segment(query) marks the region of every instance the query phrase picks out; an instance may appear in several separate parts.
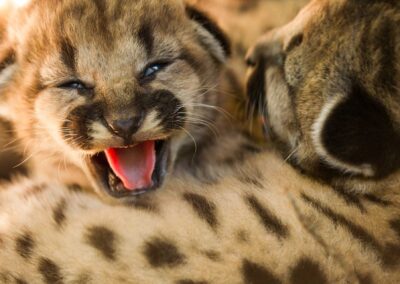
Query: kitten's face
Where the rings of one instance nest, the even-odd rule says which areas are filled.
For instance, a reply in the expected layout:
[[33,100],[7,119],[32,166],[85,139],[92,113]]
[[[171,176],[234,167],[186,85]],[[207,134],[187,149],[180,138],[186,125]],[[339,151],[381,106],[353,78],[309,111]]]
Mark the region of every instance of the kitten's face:
[[215,93],[206,91],[218,82],[219,70],[228,52],[227,42],[217,27],[201,14],[177,1],[110,1],[66,1],[33,2],[26,10],[26,18],[11,26],[19,34],[14,38],[10,37],[12,57],[18,66],[8,99],[16,114],[14,119],[21,136],[30,143],[31,151],[56,156],[82,168],[98,192],[118,198],[129,197],[160,187],[171,166],[179,146],[187,140],[186,132],[195,133],[200,129],[190,122],[199,117],[207,117],[213,115],[199,106],[203,104],[215,104],[217,99]]

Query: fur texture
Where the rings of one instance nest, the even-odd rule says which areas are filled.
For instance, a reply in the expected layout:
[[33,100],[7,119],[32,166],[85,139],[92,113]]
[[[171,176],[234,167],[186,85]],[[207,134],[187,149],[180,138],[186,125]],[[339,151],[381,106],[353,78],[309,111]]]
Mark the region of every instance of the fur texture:
[[164,189],[144,196],[129,204],[108,206],[75,185],[65,186],[48,180],[46,184],[35,183],[31,180],[17,180],[0,194],[0,234],[1,238],[0,263],[0,281],[13,284],[17,279],[32,283],[245,283],[397,283],[400,279],[399,270],[400,240],[399,231],[400,201],[397,187],[388,188],[378,195],[352,195],[315,182],[300,175],[277,156],[269,153],[255,155],[234,167],[213,165],[212,185],[187,175],[170,180]]
[[400,37],[400,16],[399,4],[395,1],[371,1],[361,9],[359,1],[348,1],[313,1],[288,25],[270,32],[263,36],[255,46],[249,51],[248,60],[253,67],[249,79],[248,90],[253,109],[260,110],[267,116],[266,127],[276,143],[281,145],[281,150],[291,163],[305,172],[338,187],[343,187],[350,191],[361,192],[379,191],[390,184],[399,182],[400,154],[397,146],[400,140],[399,83],[397,79],[399,73]]
[[[186,147],[193,147],[193,141],[200,141],[205,134],[212,131],[223,101],[215,87],[219,82],[223,64],[230,53],[230,45],[223,32],[205,14],[179,1],[169,1],[161,3],[157,1],[76,1],[70,0],[54,2],[32,1],[24,8],[17,10],[7,29],[7,36],[0,48],[0,60],[5,68],[14,68],[9,80],[13,82],[2,92],[2,101],[13,124],[17,138],[34,177],[58,176],[62,182],[78,182],[83,186],[90,186],[105,199],[116,200],[106,193],[93,172],[94,162],[109,147],[128,147],[147,140],[163,140],[167,145],[165,151],[168,155],[166,168],[161,169],[163,177],[172,171],[177,152]],[[20,113],[24,113],[24,119],[20,119]]]
[[[400,245],[399,225],[400,207],[399,184],[393,182],[372,193],[355,193],[344,188],[330,186],[303,175],[286,163],[282,158],[271,149],[259,149],[250,143],[241,130],[222,120],[217,125],[220,137],[204,136],[195,157],[178,162],[174,174],[166,183],[163,189],[120,204],[110,205],[103,202],[83,187],[72,183],[60,184],[56,176],[48,176],[44,183],[33,178],[16,180],[0,191],[0,281],[7,283],[260,283],[399,283]],[[297,117],[288,98],[288,84],[282,70],[282,56],[249,58],[256,66],[248,89],[262,91],[257,98],[269,106],[274,102],[274,111],[268,111],[266,118],[272,129],[269,136],[282,138],[272,140],[278,149],[286,149],[279,142],[287,146],[293,137],[290,118]],[[300,27],[299,23],[306,23],[311,31],[325,27],[327,35],[330,30],[330,25],[311,25],[309,19],[321,24],[332,8],[322,1],[311,3],[280,35],[293,39],[291,31]],[[315,98],[308,94],[303,100],[322,113],[325,104],[315,104]],[[334,7],[351,12],[353,1],[336,2]],[[268,49],[260,48],[258,52],[271,54],[283,49],[268,42]],[[287,44],[294,53],[302,42],[298,35]],[[329,83],[340,87],[342,82],[320,78],[318,83]],[[343,14],[336,14],[334,22],[343,23]],[[182,148],[182,156],[193,155],[190,150]],[[373,9],[364,11],[368,16],[377,16]],[[366,98],[361,105],[370,108],[371,102]],[[220,42],[216,55],[224,49],[224,44]],[[338,107],[333,102],[327,112],[329,117],[330,110]],[[339,104],[339,111],[346,111],[346,107]],[[385,114],[378,119],[386,119],[387,109]],[[297,60],[307,55],[303,53]]]

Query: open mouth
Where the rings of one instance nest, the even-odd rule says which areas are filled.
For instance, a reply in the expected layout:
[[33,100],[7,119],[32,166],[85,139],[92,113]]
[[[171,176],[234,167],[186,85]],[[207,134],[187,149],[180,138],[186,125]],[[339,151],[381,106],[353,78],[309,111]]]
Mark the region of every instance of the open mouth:
[[169,159],[169,141],[164,141],[160,140],[156,141],[151,140],[139,143],[128,147],[120,148],[110,148],[91,157],[88,162],[90,170],[94,176],[94,180],[110,195],[116,198],[120,198],[139,195],[158,188],[162,185],[167,171]]

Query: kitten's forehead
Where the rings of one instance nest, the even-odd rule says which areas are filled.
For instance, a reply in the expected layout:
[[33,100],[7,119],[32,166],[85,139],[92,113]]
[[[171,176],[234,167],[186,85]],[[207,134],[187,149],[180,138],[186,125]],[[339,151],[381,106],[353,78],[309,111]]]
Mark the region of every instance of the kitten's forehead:
[[186,21],[185,9],[182,0],[167,0],[163,1],[155,0],[73,0],[51,1],[32,0],[18,15],[18,19],[13,20],[13,27],[22,36],[14,35],[22,41],[27,38],[37,47],[41,46],[45,49],[53,47],[63,38],[67,38],[73,43],[87,43],[91,45],[102,44],[106,47],[120,38],[137,38],[137,36],[148,37],[150,33],[170,34],[184,31],[188,25],[181,24]]
[[119,0],[118,1],[106,0],[85,1],[67,0],[61,7],[54,20],[56,25],[63,29],[60,34],[61,36],[66,34],[73,39],[75,34],[80,42],[82,39],[91,40],[99,39],[103,41],[112,41],[117,38],[125,37],[130,35],[146,37],[151,31],[155,32],[159,31],[164,33],[172,30],[176,30],[177,27],[183,28],[177,25],[184,18],[184,7],[180,5],[180,1],[167,1],[141,0],[137,1]]
[[[108,69],[98,65],[111,65],[116,68],[121,65],[140,63],[151,57],[174,57],[188,34],[187,30],[191,28],[185,13],[185,7],[181,0],[167,0],[163,1],[155,0],[75,0],[47,1],[33,0],[25,9],[28,17],[25,17],[24,24],[16,24],[18,31],[24,30],[20,37],[21,46],[24,57],[35,58],[42,63],[48,64],[43,58],[53,58],[52,62],[59,62],[57,58],[61,58],[64,64],[69,67],[88,70],[87,65],[91,68]],[[123,60],[127,62],[118,62]]]

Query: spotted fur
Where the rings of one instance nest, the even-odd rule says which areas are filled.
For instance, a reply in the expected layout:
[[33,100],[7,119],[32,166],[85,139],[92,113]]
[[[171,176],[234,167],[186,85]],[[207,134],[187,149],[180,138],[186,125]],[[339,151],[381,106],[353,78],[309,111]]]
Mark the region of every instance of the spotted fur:
[[[364,194],[341,187],[322,183],[312,175],[307,176],[291,166],[277,153],[270,148],[260,149],[251,144],[241,130],[226,124],[218,124],[219,137],[205,136],[199,142],[197,154],[190,159],[179,162],[173,176],[167,182],[163,189],[123,203],[111,205],[103,202],[75,181],[71,185],[60,183],[55,176],[48,176],[44,182],[33,178],[16,179],[0,191],[0,281],[7,283],[260,283],[399,283],[400,243],[399,229],[400,207],[399,184],[394,182],[386,184],[384,188]],[[270,76],[281,82],[280,57],[268,61],[273,69]],[[297,35],[289,46],[294,52],[302,41]],[[278,88],[269,92],[266,101],[286,88]],[[291,117],[283,100],[279,111]],[[189,149],[182,148],[181,155],[194,154]],[[269,111],[266,118],[273,122],[274,113]],[[270,81],[266,80],[259,85],[269,88]],[[324,22],[316,13],[312,18]],[[258,68],[257,72],[264,75],[265,69]],[[326,11],[327,5],[315,11]],[[298,27],[297,19],[291,25]],[[143,35],[143,41],[148,41],[147,35]],[[279,143],[273,143],[280,152]]]
[[[222,178],[210,185],[190,175],[170,180],[164,189],[147,195],[133,203],[110,206],[84,191],[73,191],[55,181],[40,185],[29,179],[18,180],[0,193],[1,212],[0,217],[0,275],[9,279],[23,278],[29,283],[56,283],[73,283],[81,278],[90,283],[266,283],[314,283],[377,283],[397,283],[400,279],[400,241],[399,234],[400,200],[397,186],[389,187],[374,197],[377,202],[371,202],[371,198],[361,195],[355,195],[363,209],[356,204],[347,202],[336,190],[301,175],[275,154],[265,152],[246,159],[239,168],[214,165],[214,170],[219,172]],[[250,182],[246,184],[239,180],[242,169],[263,169],[259,179],[263,187],[259,187]],[[62,226],[58,226],[51,212],[57,212],[64,202],[68,205],[63,216]],[[33,194],[26,195],[36,187],[43,189]]]

